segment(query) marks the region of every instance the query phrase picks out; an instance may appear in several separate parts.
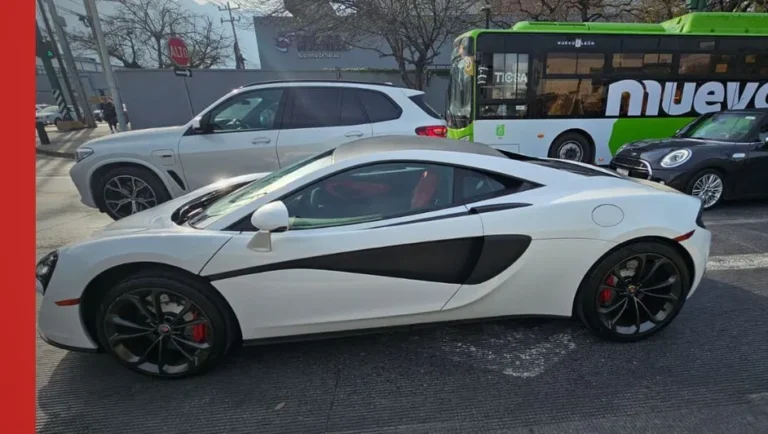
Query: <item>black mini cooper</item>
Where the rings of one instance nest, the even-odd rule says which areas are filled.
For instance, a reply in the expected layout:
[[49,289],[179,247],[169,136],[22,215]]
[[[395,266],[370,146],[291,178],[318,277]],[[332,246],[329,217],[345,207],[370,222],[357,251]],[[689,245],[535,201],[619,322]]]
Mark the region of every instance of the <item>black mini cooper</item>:
[[619,148],[609,165],[611,169],[622,175],[646,179],[666,184],[681,191],[701,198],[705,209],[711,208],[723,200],[768,197],[768,108],[733,110],[704,114],[680,130],[672,137],[664,139],[648,139],[626,144]]

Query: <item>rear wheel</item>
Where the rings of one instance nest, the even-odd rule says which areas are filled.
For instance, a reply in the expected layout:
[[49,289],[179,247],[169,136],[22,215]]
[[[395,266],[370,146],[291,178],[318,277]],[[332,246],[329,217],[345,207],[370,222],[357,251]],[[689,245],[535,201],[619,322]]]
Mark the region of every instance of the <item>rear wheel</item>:
[[582,134],[574,132],[568,132],[556,138],[552,144],[549,151],[549,156],[552,158],[589,163],[594,163],[593,149],[589,140]]
[[590,272],[581,285],[576,302],[576,311],[590,330],[600,337],[615,341],[628,342],[644,339],[662,330],[674,319],[684,305],[690,286],[689,274],[684,261],[675,249],[663,243],[651,242],[641,242],[623,247],[603,258]]
[[198,374],[212,368],[224,357],[234,341],[236,334],[226,309],[218,298],[210,296],[201,283],[173,272],[163,271],[136,274],[112,288],[102,300],[96,320],[98,337],[102,347],[122,364],[132,370],[151,376],[167,378],[180,378]]

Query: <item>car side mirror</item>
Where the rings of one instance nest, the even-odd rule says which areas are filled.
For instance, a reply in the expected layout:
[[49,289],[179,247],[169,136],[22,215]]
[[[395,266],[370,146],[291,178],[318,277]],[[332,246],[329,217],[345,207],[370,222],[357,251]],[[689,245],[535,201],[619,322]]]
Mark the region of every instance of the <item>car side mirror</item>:
[[204,129],[204,124],[201,117],[197,117],[192,120],[192,124],[191,126],[193,131],[199,133],[203,133],[205,128]]
[[280,232],[288,230],[290,220],[288,211],[285,205],[282,201],[276,201],[265,205],[256,210],[251,216],[251,223],[258,231],[248,244],[248,248],[255,251],[272,251],[271,234],[274,232]]

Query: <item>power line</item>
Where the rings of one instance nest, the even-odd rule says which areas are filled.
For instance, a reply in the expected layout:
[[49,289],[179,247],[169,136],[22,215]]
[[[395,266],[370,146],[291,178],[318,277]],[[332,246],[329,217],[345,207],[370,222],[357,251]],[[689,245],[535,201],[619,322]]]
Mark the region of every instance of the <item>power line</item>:
[[232,15],[232,10],[236,10],[240,9],[239,4],[234,8],[232,8],[228,0],[225,8],[218,7],[219,11],[224,11],[228,12],[229,17],[228,21],[221,17],[221,23],[229,22],[231,24],[234,41],[234,49],[235,55],[236,69],[245,69],[245,60],[242,55],[240,49],[237,37],[236,29],[234,23],[240,21],[240,16],[235,20]]

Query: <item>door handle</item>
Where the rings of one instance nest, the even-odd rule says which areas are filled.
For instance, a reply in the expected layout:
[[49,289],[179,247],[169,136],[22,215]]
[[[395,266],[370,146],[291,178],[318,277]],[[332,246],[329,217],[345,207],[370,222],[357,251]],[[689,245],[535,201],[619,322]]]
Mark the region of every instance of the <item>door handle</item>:
[[259,137],[254,139],[250,142],[253,144],[269,144],[271,141],[271,139],[267,137]]
[[353,131],[345,134],[345,137],[359,137],[363,136],[363,133],[359,131]]

